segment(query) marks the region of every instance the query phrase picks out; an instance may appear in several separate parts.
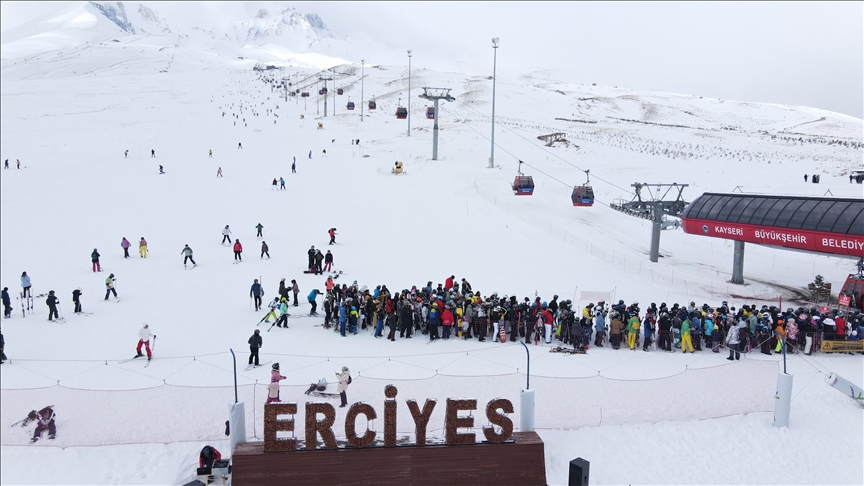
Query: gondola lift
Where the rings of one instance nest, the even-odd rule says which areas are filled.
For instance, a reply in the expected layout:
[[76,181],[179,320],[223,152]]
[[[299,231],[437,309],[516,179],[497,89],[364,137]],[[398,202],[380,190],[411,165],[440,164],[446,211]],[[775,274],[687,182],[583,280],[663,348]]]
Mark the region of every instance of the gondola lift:
[[586,176],[586,183],[580,186],[574,186],[573,191],[571,195],[571,199],[573,206],[578,206],[589,207],[593,206],[594,200],[594,195],[592,186],[590,186],[590,170],[585,170]]
[[375,110],[377,106],[375,101],[374,100],[370,100],[368,103],[368,109],[371,110]]
[[343,95],[344,92],[342,88],[338,88],[337,91],[337,95]]
[[519,160],[519,165],[517,171],[518,175],[515,178],[511,187],[515,195],[520,196],[528,196],[533,195],[534,187],[533,177],[522,174],[521,167],[523,161]]
[[346,106],[347,110],[353,110],[355,109],[355,105],[354,102],[350,101],[348,101]]
[[427,119],[435,119],[435,108],[430,106],[431,107],[427,107],[426,114]]
[[408,113],[407,108],[401,106],[401,99],[400,99],[397,106],[396,114],[396,118],[399,119],[407,119]]

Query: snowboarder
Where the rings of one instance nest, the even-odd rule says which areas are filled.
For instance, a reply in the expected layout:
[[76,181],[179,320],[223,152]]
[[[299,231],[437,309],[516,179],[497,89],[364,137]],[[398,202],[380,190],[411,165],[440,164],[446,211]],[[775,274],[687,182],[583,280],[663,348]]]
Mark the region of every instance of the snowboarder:
[[269,261],[270,257],[269,252],[269,248],[265,241],[262,241],[261,254],[261,258],[262,260],[265,253]]
[[230,237],[231,232],[229,226],[230,225],[226,225],[222,232],[223,237],[221,242],[224,246],[226,239],[230,245],[232,241]]
[[155,149],[151,149],[151,158],[155,158]]
[[100,256],[101,256],[98,252],[96,248],[95,247],[92,253],[91,252],[92,271],[95,272],[101,272],[101,266],[99,260]]
[[82,294],[81,288],[79,287],[72,292],[72,297],[74,305],[74,313],[82,313],[82,307],[80,301],[80,297]]
[[131,245],[129,241],[124,237],[123,236],[121,243],[121,247],[123,248],[124,254],[124,259],[128,259],[129,257],[129,248]]
[[33,421],[37,422],[33,437],[31,439],[31,443],[35,442],[40,439],[44,431],[47,430],[49,434],[48,439],[56,439],[56,433],[55,414],[51,406],[42,408],[38,413],[34,410],[30,412],[22,425],[25,425]]
[[328,250],[325,256],[324,261],[325,265],[324,266],[323,271],[330,271],[333,263],[333,256],[330,250]]
[[144,323],[142,328],[139,331],[139,341],[137,345],[135,358],[143,357],[141,350],[142,346],[144,346],[146,350],[148,361],[152,360],[152,355],[150,347],[150,338],[153,337],[155,341],[156,336],[151,332],[148,324]]
[[337,390],[339,394],[341,399],[341,403],[340,408],[343,408],[347,406],[347,387],[352,381],[351,377],[350,372],[347,366],[342,366],[342,373],[335,373],[339,381]]
[[197,265],[192,257],[193,251],[187,243],[181,252],[184,257],[183,264],[186,269],[187,260],[192,262],[193,268]]
[[142,259],[147,257],[147,241],[143,238],[145,237],[141,237],[139,243],[139,255]]
[[53,316],[59,320],[59,315],[57,307],[59,301],[55,295],[54,290],[49,290],[48,296],[46,300],[46,304],[49,308],[49,313],[48,320],[51,321]]
[[296,281],[296,279],[292,279],[291,282],[292,284],[291,289],[293,293],[293,306],[297,307],[299,305],[298,302],[298,295],[300,291],[299,287]]
[[317,289],[313,289],[307,297],[307,301],[310,303],[311,307],[310,316],[317,316],[317,302],[316,300],[318,295],[322,295],[321,291]]
[[222,171],[221,167],[218,167],[217,170],[217,175],[216,173],[217,178],[219,178],[223,177]]
[[255,312],[256,311],[260,310],[261,306],[262,299],[261,298],[263,294],[261,285],[258,280],[259,279],[255,279],[250,289],[250,298],[254,299]]
[[314,245],[310,247],[310,248],[307,252],[308,259],[307,266],[308,270],[313,271],[314,271],[314,260],[316,252],[315,249]]
[[22,294],[23,297],[32,297],[31,291],[31,281],[29,277],[26,272],[22,272],[21,278]]
[[322,263],[325,257],[324,256],[321,252],[320,250],[317,250],[314,259],[315,257],[315,274],[322,274],[323,272],[322,267]]
[[253,335],[249,338],[248,343],[250,346],[250,355],[248,364],[252,365],[254,359],[254,364],[256,367],[259,366],[259,350],[262,345],[262,338],[260,335],[260,330],[256,329]]
[[1,298],[4,310],[4,318],[10,318],[12,309],[11,304],[11,300],[8,291],[8,287],[4,287],[0,296],[0,300]]
[[280,402],[279,393],[279,382],[287,377],[280,374],[279,369],[279,363],[275,363],[272,365],[271,376],[271,382],[268,386],[268,397],[265,403]]
[[234,244],[233,249],[235,260],[235,262],[239,262],[243,260],[241,255],[242,251],[242,246],[239,240],[240,239],[236,239]]
[[114,284],[115,277],[113,273],[111,273],[105,282],[106,288],[106,294],[104,300],[108,300],[112,292],[116,300],[118,298],[116,290]]
[[257,233],[256,237],[261,238],[263,237],[263,232],[262,234],[263,229],[263,225],[259,223],[259,224],[254,227],[257,229]]
[[335,242],[336,228],[330,228],[328,231],[329,237],[330,235],[330,240],[329,245],[333,245]]

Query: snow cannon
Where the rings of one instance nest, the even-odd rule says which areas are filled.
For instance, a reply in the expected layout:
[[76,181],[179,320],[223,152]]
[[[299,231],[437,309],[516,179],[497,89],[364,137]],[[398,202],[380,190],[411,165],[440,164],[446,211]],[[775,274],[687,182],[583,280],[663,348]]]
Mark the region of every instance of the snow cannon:
[[852,383],[834,373],[831,373],[825,377],[825,381],[828,385],[854,400],[859,406],[864,407],[864,390]]

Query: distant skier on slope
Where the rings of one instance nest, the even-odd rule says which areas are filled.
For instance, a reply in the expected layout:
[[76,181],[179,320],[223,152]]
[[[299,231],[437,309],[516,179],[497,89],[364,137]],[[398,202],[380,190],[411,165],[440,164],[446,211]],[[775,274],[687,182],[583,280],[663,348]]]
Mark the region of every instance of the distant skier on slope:
[[116,300],[118,298],[114,283],[115,277],[112,272],[106,279],[105,283],[106,287],[106,294],[104,300],[108,300],[111,293],[113,293]]
[[37,425],[34,431],[34,435],[31,439],[31,443],[33,443],[40,439],[44,431],[47,430],[49,434],[48,438],[52,440],[56,438],[56,427],[55,420],[56,416],[51,405],[42,409],[37,412],[34,410],[30,412],[22,424],[22,426],[25,426],[31,422],[36,421]]
[[263,342],[260,334],[260,330],[256,329],[253,335],[249,338],[248,343],[250,346],[250,350],[249,365],[252,365],[254,359],[254,365],[259,367],[259,350],[261,347]]
[[46,300],[46,304],[49,308],[49,312],[48,321],[53,321],[52,317],[59,319],[59,315],[57,307],[57,304],[59,304],[59,300],[55,295],[54,290],[50,290],[48,296]]
[[132,359],[142,357],[141,349],[143,345],[146,350],[148,361],[152,360],[152,355],[150,347],[150,339],[151,337],[155,339],[156,337],[151,331],[148,324],[144,323],[142,328],[139,331],[139,339],[136,350],[136,356]]
[[224,246],[226,239],[230,245],[232,242],[230,236],[231,232],[229,226],[230,225],[226,225],[222,232],[223,237],[221,242]]
[[181,252],[184,257],[183,264],[185,269],[187,264],[187,260],[192,262],[193,268],[197,265],[193,258],[193,251],[187,243]]
[[147,257],[147,241],[143,238],[145,237],[141,237],[139,243],[139,255],[142,259]]
[[233,248],[235,263],[243,262],[242,261],[242,246],[239,240],[240,239],[236,239],[234,243]]

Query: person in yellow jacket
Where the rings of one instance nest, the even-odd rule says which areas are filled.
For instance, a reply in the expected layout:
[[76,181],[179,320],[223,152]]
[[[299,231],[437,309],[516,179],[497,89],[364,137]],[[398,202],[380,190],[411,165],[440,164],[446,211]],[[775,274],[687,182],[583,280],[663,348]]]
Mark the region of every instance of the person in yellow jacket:
[[688,346],[692,355],[694,352],[691,336],[691,324],[688,316],[683,321],[681,325],[681,348],[683,353],[686,353]]
[[147,256],[147,243],[143,236],[140,240],[139,243],[139,254],[141,258],[146,258]]
[[628,335],[628,346],[630,349],[635,350],[636,344],[636,339],[641,325],[639,317],[637,315],[633,315],[629,320],[627,325]]
[[463,314],[463,310],[461,305],[457,305],[455,313],[456,329],[458,329],[457,334],[458,338],[462,338],[462,330]]

